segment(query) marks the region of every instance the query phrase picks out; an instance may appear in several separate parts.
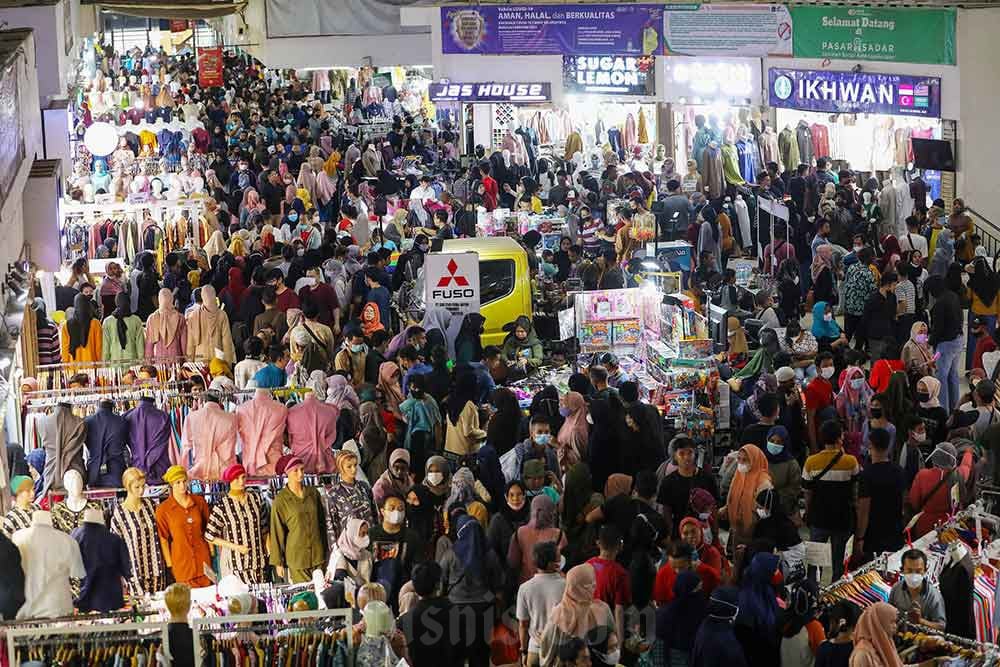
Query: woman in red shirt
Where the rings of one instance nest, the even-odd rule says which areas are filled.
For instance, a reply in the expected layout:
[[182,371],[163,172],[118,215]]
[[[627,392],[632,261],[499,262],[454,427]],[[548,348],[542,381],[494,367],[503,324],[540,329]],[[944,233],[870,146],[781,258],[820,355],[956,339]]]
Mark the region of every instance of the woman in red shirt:
[[922,512],[912,532],[912,537],[917,538],[931,531],[936,523],[942,521],[952,512],[951,499],[951,490],[956,483],[964,485],[969,478],[973,463],[973,448],[967,449],[961,457],[960,464],[958,452],[952,444],[945,442],[937,445],[930,457],[933,467],[920,470],[915,477],[911,486],[907,503],[911,511],[915,513]]

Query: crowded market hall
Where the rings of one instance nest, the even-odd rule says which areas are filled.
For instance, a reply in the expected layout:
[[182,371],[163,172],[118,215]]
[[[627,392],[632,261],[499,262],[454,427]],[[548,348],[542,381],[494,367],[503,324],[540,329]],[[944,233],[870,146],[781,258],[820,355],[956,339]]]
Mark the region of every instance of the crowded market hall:
[[1000,73],[994,65],[1000,10],[987,1],[874,7],[859,4],[481,4],[372,0],[0,0],[0,400],[6,456],[0,456],[0,667],[210,667],[994,667],[1000,663],[1000,221],[993,171]]

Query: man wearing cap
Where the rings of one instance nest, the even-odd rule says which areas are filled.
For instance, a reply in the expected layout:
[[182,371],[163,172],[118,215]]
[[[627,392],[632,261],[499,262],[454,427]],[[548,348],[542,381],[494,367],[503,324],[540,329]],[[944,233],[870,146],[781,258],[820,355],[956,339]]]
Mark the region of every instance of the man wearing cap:
[[[975,316],[971,322],[969,331],[970,339],[974,341],[973,351],[970,369],[985,369],[983,357],[985,353],[996,351],[997,347],[993,334],[988,330],[987,323],[984,317],[980,316]],[[987,377],[992,377],[988,371]],[[990,367],[989,371],[994,370]]]
[[779,405],[779,415],[777,423],[789,430],[789,441],[786,446],[791,454],[802,463],[807,446],[807,437],[804,412],[802,399],[794,370],[790,367],[786,366],[778,369],[775,374],[778,385],[777,393]]
[[276,496],[271,508],[269,561],[276,569],[278,576],[288,578],[293,584],[311,580],[313,570],[324,568],[327,560],[326,545],[324,538],[326,518],[322,499],[315,488],[304,486],[304,463],[297,455],[286,455],[281,457],[276,466],[277,473],[286,475],[286,486]]
[[208,544],[205,540],[204,531],[209,519],[209,507],[203,497],[188,493],[188,474],[182,466],[176,465],[169,467],[162,479],[170,486],[170,496],[156,508],[156,524],[166,566],[170,569],[176,582],[187,584],[193,588],[210,586],[211,582],[204,573],[206,566],[211,569],[211,558]]
[[11,478],[10,491],[14,499],[14,504],[4,517],[2,524],[2,532],[10,538],[16,531],[30,526],[33,512],[38,508],[33,504],[35,499],[34,484],[32,478],[23,474]]
[[220,499],[212,508],[205,534],[206,539],[209,543],[227,550],[222,553],[223,571],[229,569],[245,583],[262,583],[267,562],[264,552],[264,540],[262,532],[262,502],[258,494],[246,492],[246,471],[243,465],[238,463],[230,466],[223,472],[222,481],[230,485],[228,494]]

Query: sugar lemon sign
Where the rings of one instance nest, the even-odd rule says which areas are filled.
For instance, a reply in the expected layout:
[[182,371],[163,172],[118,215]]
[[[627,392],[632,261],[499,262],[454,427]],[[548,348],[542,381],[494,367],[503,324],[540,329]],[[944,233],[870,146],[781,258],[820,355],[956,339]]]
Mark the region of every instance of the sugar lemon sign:
[[793,55],[797,57],[938,64],[955,65],[955,36],[956,14],[955,9],[890,9],[863,7],[826,6],[798,6],[791,9],[793,25]]

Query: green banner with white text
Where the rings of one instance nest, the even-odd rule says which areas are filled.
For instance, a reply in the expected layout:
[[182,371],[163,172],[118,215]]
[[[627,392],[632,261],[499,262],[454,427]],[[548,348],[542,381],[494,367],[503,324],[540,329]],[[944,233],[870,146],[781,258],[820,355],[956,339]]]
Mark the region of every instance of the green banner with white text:
[[954,65],[956,61],[956,11],[952,9],[893,9],[838,6],[799,6],[791,8],[793,28],[793,55],[796,57]]

